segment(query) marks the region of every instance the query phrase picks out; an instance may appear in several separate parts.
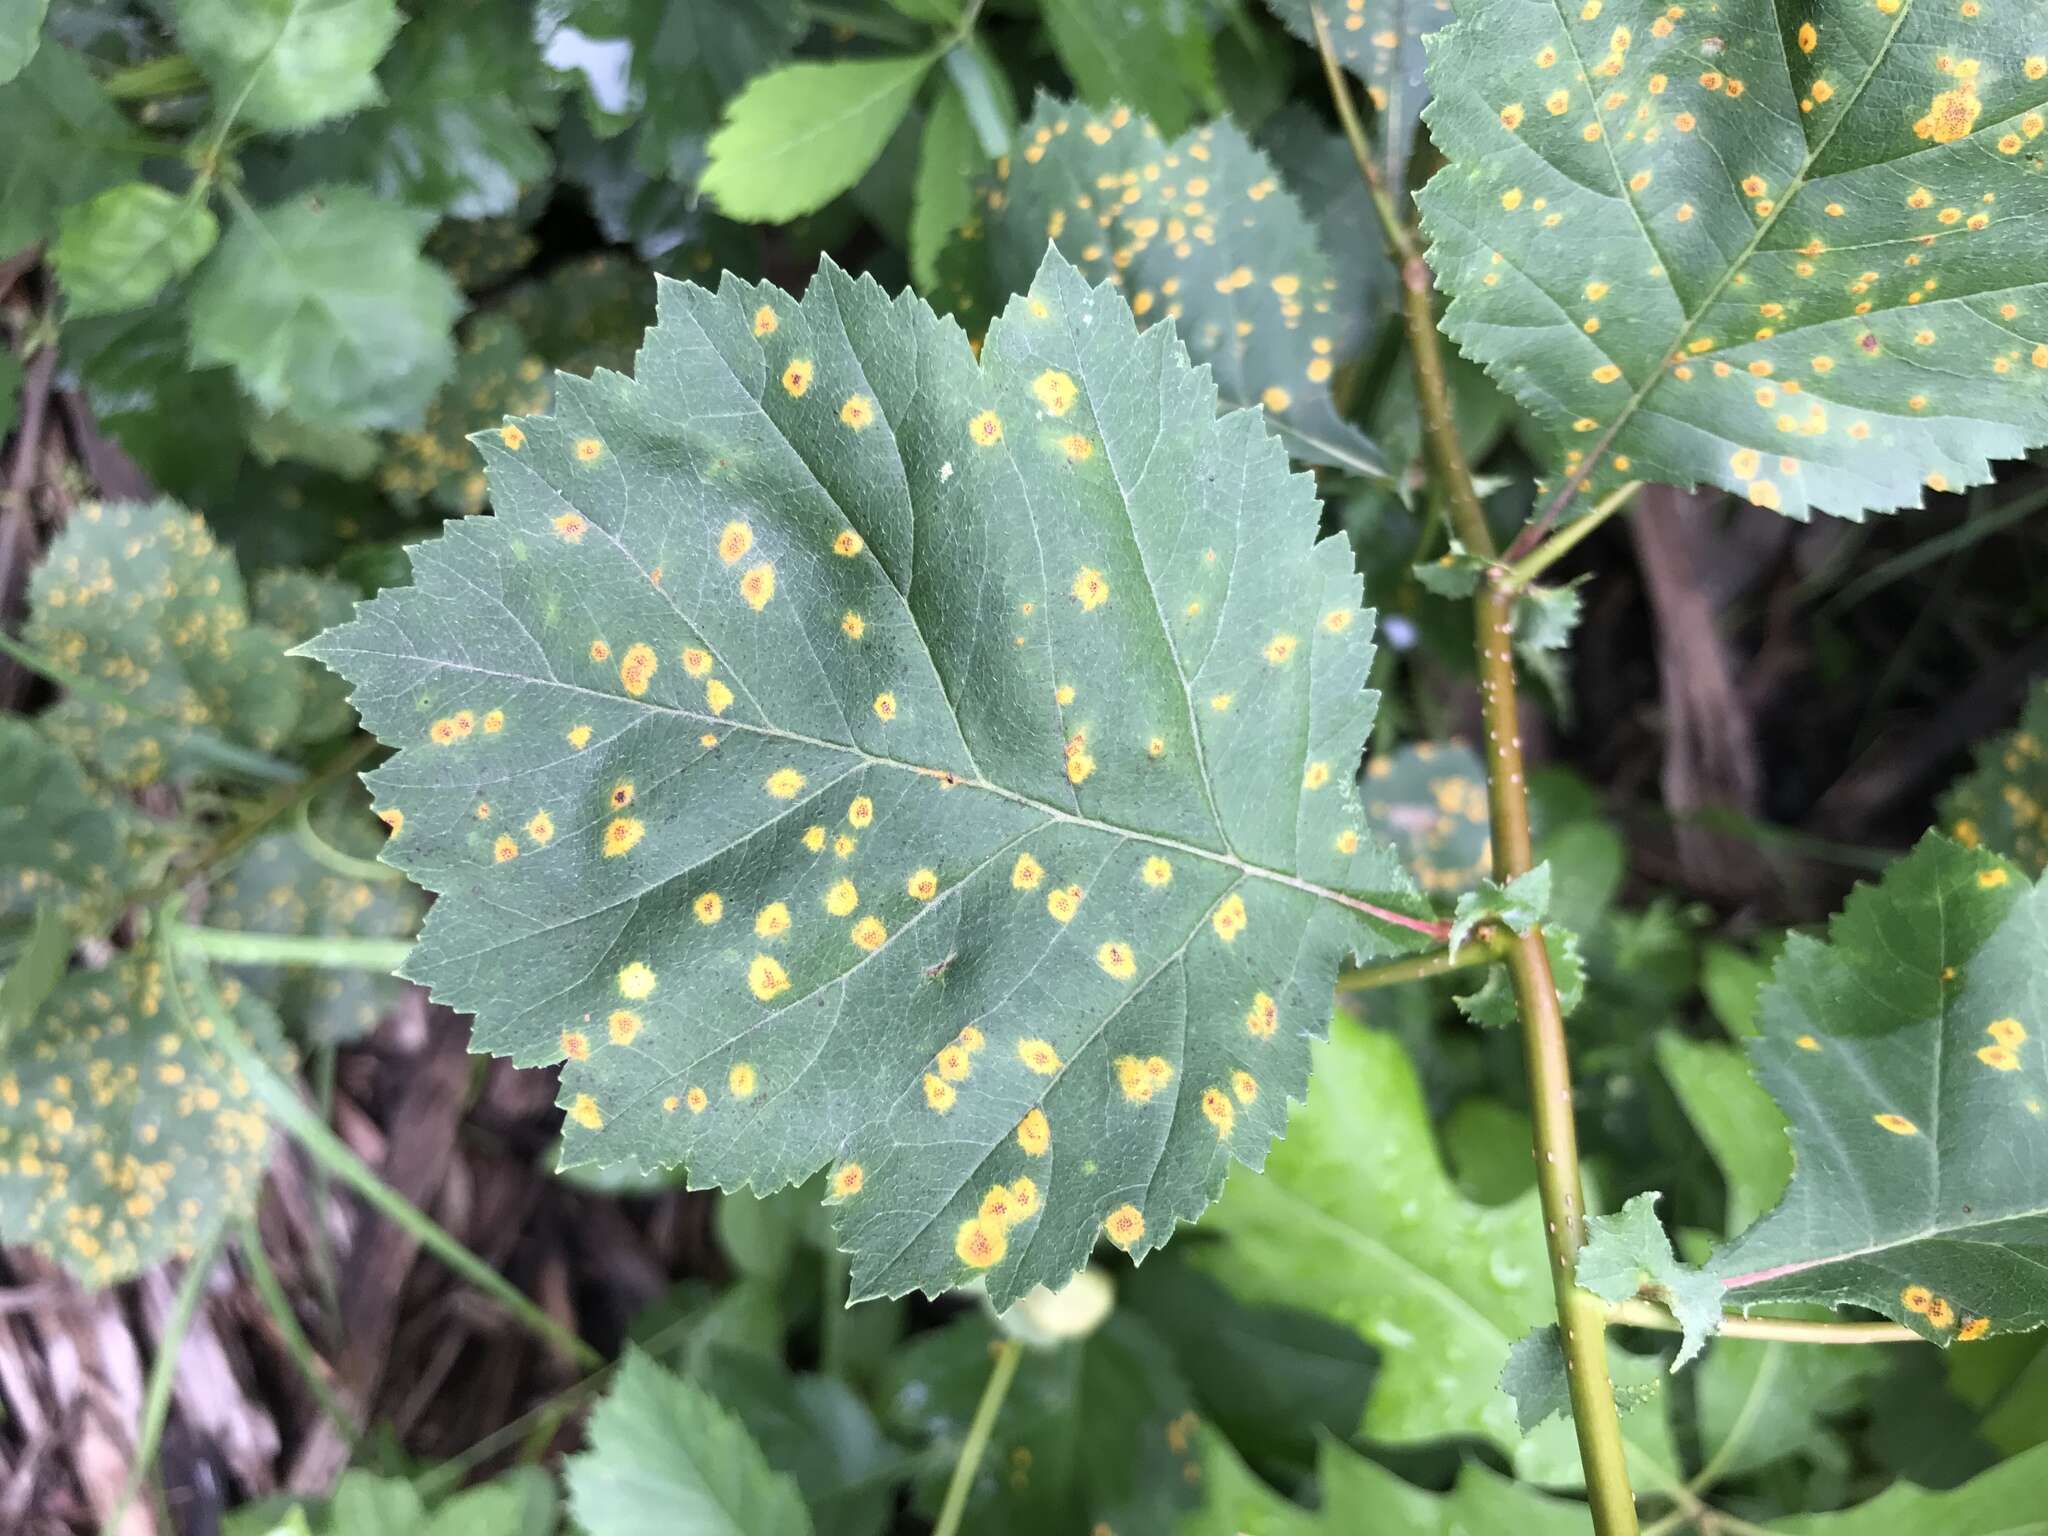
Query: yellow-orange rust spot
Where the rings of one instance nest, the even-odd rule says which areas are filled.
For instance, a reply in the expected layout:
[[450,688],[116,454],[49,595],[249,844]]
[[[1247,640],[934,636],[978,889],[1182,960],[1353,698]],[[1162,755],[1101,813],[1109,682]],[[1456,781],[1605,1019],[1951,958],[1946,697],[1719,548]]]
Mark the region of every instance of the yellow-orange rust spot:
[[757,337],[772,334],[779,328],[779,320],[775,311],[771,306],[764,304],[756,309],[753,321],[753,332]]
[[693,912],[699,924],[708,925],[715,924],[721,920],[723,913],[723,903],[721,895],[714,891],[707,891],[696,898],[693,904]]
[[800,398],[806,393],[814,376],[815,366],[811,360],[801,358],[792,360],[781,373],[781,385],[792,398]]
[[793,920],[786,904],[777,900],[765,906],[757,913],[754,925],[757,936],[764,938],[774,938],[788,931]]
[[835,538],[833,546],[834,553],[844,558],[852,558],[860,554],[865,547],[864,539],[858,533],[849,528],[841,531]]
[[1271,1039],[1276,1032],[1278,1019],[1277,1005],[1274,999],[1266,992],[1258,992],[1244,1020],[1249,1033],[1260,1039]]
[[768,1002],[790,986],[787,974],[781,963],[766,954],[757,954],[749,964],[748,981],[751,990],[759,1001]]
[[1111,940],[1099,946],[1096,957],[1098,965],[1105,973],[1118,980],[1130,980],[1135,974],[1136,968],[1134,954],[1126,942]]
[[956,1091],[952,1084],[937,1075],[927,1073],[922,1080],[923,1093],[929,1108],[942,1115],[948,1112],[956,1101]]
[[552,839],[555,829],[551,816],[546,810],[540,810],[529,820],[525,829],[532,840],[538,845],[544,846]]
[[501,835],[494,841],[493,854],[495,862],[502,863],[515,859],[518,855],[519,849],[515,840],[510,835]]
[[608,858],[620,856],[628,852],[642,840],[645,832],[644,824],[637,819],[628,817],[616,817],[608,824],[603,835],[602,844],[603,855]]
[[1001,1224],[984,1220],[978,1217],[962,1223],[956,1234],[954,1249],[959,1260],[973,1269],[988,1269],[1001,1261],[1007,1250],[1007,1238]]
[[598,439],[591,436],[577,440],[574,446],[574,455],[580,461],[588,463],[594,461],[601,456],[604,450],[604,444]]
[[523,430],[516,425],[508,424],[500,428],[499,435],[504,446],[516,452],[522,448],[526,440]]
[[1145,1228],[1144,1215],[1133,1205],[1124,1204],[1111,1211],[1104,1221],[1104,1233],[1116,1247],[1128,1251],[1143,1239]]
[[1020,1121],[1016,1129],[1016,1136],[1019,1146],[1028,1156],[1037,1157],[1042,1156],[1049,1150],[1050,1142],[1049,1122],[1041,1109],[1033,1108]]
[[938,892],[938,879],[934,871],[928,868],[919,868],[909,878],[906,885],[907,893],[914,899],[920,901],[930,901]]
[[862,394],[855,394],[848,397],[841,406],[839,416],[843,424],[857,432],[865,429],[874,420],[874,409],[872,401]]
[[757,1069],[751,1064],[743,1062],[732,1065],[728,1075],[728,1088],[734,1099],[745,1100],[751,1098],[757,1090],[759,1081]]
[[1238,935],[1244,931],[1247,920],[1245,905],[1240,895],[1233,891],[1218,907],[1212,917],[1212,926],[1217,936],[1227,943],[1232,943]]
[[588,1038],[579,1031],[564,1031],[560,1038],[561,1047],[565,1056],[570,1059],[580,1061],[589,1059],[590,1051]]
[[589,526],[587,521],[580,513],[570,512],[559,515],[552,520],[552,525],[559,537],[571,544],[579,543]]
[[1235,1108],[1230,1099],[1219,1087],[1206,1088],[1201,1097],[1201,1108],[1204,1116],[1214,1128],[1219,1139],[1228,1138],[1234,1128]]
[[1147,857],[1142,869],[1142,878],[1148,886],[1163,887],[1170,883],[1172,878],[1172,868],[1169,860],[1159,856]]
[[567,1112],[568,1117],[585,1128],[593,1131],[603,1128],[604,1117],[595,1100],[589,1094],[577,1094]]
[[652,994],[656,985],[656,976],[653,970],[644,963],[636,961],[628,964],[618,972],[616,982],[619,992],[629,1000],[640,1001]]
[[784,800],[792,799],[804,788],[806,781],[805,776],[795,769],[786,767],[773,772],[765,782],[764,787],[772,797]]
[[887,938],[886,925],[877,917],[871,914],[863,917],[855,924],[850,933],[850,940],[860,949],[871,952],[880,948]]
[[776,589],[776,578],[773,563],[763,562],[750,568],[741,579],[739,589],[743,598],[755,612],[762,611],[773,597]]
[[1016,1048],[1018,1057],[1029,1070],[1041,1076],[1052,1076],[1060,1070],[1062,1062],[1055,1048],[1047,1041],[1037,1038],[1027,1038],[1019,1041]]
[[865,1175],[861,1164],[848,1162],[834,1171],[830,1179],[831,1197],[836,1200],[844,1200],[858,1194],[864,1186]]
[[702,1087],[693,1085],[685,1093],[683,1101],[692,1114],[701,1114],[708,1106],[709,1101],[708,1094]]
[[1036,377],[1031,386],[1032,392],[1047,412],[1056,417],[1064,416],[1078,399],[1078,390],[1072,377],[1060,370],[1046,370]]
[[858,908],[859,900],[857,888],[851,880],[841,879],[830,888],[823,899],[827,912],[834,916],[849,916]]
[[1053,918],[1063,924],[1070,922],[1077,911],[1083,896],[1082,888],[1077,885],[1071,885],[1053,890],[1047,896],[1047,911]]
[[1918,1128],[1914,1122],[1899,1114],[1886,1112],[1873,1116],[1875,1123],[1888,1132],[1902,1137],[1918,1135]]
[[623,1046],[631,1044],[645,1026],[641,1015],[633,1011],[621,1009],[610,1013],[607,1020],[608,1035],[613,1044]]
[[1011,883],[1013,888],[1021,890],[1036,890],[1045,874],[1043,867],[1029,852],[1019,854],[1011,873]]
[[1072,594],[1085,611],[1092,611],[1107,601],[1110,593],[1109,583],[1098,570],[1084,566],[1075,576],[1071,589]]
[[645,695],[658,668],[658,658],[651,647],[643,643],[636,643],[629,647],[621,661],[619,672],[622,687],[631,695],[637,697]]
[[1001,420],[993,410],[985,410],[971,419],[968,428],[971,440],[979,447],[992,448],[1003,440],[1003,429]]

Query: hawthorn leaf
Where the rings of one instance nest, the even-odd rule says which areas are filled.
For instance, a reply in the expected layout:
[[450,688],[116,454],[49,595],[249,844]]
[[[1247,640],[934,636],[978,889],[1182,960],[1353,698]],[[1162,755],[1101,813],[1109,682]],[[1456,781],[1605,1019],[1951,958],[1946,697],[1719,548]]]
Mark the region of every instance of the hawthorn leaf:
[[292,1507],[296,1521],[239,1533],[235,1523],[239,1513],[230,1515],[226,1529],[235,1536],[394,1536],[543,1536],[556,1530],[558,1501],[551,1479],[541,1469],[528,1466],[458,1492],[430,1508],[411,1481],[354,1468],[343,1473],[324,1511],[309,1524],[297,1506]]
[[970,120],[967,105],[959,89],[949,79],[941,89],[926,119],[921,140],[908,234],[911,269],[919,288],[930,292],[938,283],[938,257],[969,216],[973,207],[974,180],[987,162]]
[[177,0],[175,11],[177,39],[213,85],[221,102],[234,104],[238,119],[269,132],[296,132],[378,102],[382,98],[374,70],[402,24],[394,0]]
[[1901,1479],[1874,1498],[1845,1510],[1826,1514],[1785,1516],[1774,1521],[1772,1529],[1788,1536],[1896,1536],[1904,1531],[1916,1536],[1986,1536],[1986,1532],[2018,1536],[2040,1526],[2042,1509],[2048,1505],[2048,1446],[2038,1446],[1995,1465],[1957,1488],[1935,1490]]
[[1649,0],[1563,8],[1546,0],[1471,0],[1431,50],[1429,127],[1450,162],[1419,195],[1439,284],[1451,297],[1443,328],[1530,412],[1530,428],[1578,510],[1629,479],[1716,485],[1799,519],[1817,510],[1853,518],[1988,481],[1992,463],[2048,441],[2048,249],[2035,234],[2048,193],[2040,173],[2048,113],[2048,64],[2023,54],[2023,31],[1958,33],[1953,8],[1818,0],[1796,12],[1749,0],[1674,16]]
[[1499,921],[1516,934],[1526,936],[1544,919],[1550,904],[1552,878],[1547,860],[1502,884],[1489,878],[1480,880],[1476,888],[1459,897],[1448,942],[1454,955],[1475,926],[1484,921]]
[[437,225],[424,246],[427,257],[450,274],[471,295],[499,288],[525,271],[539,251],[540,244],[523,209],[508,215],[474,219],[450,218]]
[[50,254],[73,317],[116,312],[148,304],[170,283],[191,271],[212,249],[218,237],[218,222],[201,201],[176,195],[149,183],[126,182],[103,191],[89,201],[65,210]]
[[[102,970],[73,972],[51,994],[31,1025],[9,1038],[6,1066],[0,1073],[0,1238],[29,1245],[95,1287],[113,1284],[193,1248],[219,1220],[253,1211],[271,1146],[267,1118],[242,1075],[209,1045],[213,999],[149,954],[131,951]],[[279,1026],[264,1005],[230,987],[220,989],[244,1034],[274,1050]]]
[[1941,1344],[2041,1327],[2048,1311],[2048,1117],[2042,1113],[2043,1024],[2048,1017],[2048,884],[2033,885],[2007,861],[1930,834],[1875,885],[1859,887],[1831,923],[1827,940],[1791,936],[1760,999],[1760,1033],[1750,1046],[1759,1079],[1788,1117],[1795,1170],[1783,1203],[1715,1256],[1709,1267],[1735,1305],[1790,1299],[1873,1308]]
[[1536,1327],[1513,1343],[1504,1362],[1499,1383],[1502,1392],[1514,1403],[1518,1427],[1526,1434],[1548,1419],[1570,1413],[1569,1370],[1558,1325],[1553,1323]]
[[464,305],[453,281],[419,254],[431,217],[388,202],[359,186],[331,185],[240,216],[198,280],[191,299],[191,357],[195,366],[231,365],[244,389],[266,410],[291,412],[309,423],[342,427],[414,427],[455,364],[450,329]]
[[697,1184],[773,1190],[829,1165],[856,1296],[938,1290],[981,1275],[998,1307],[1075,1272],[1103,1233],[1139,1259],[1212,1200],[1233,1157],[1257,1165],[1305,1080],[1343,959],[1421,948],[1430,924],[1391,855],[1365,838],[1350,775],[1372,720],[1370,623],[1344,541],[1317,540],[1314,491],[1249,412],[1216,418],[1214,388],[1165,329],[1139,334],[1122,299],[1049,253],[1036,283],[990,329],[978,362],[956,325],[827,263],[802,300],[728,276],[716,293],[666,281],[634,378],[557,379],[556,413],[481,436],[497,510],[413,551],[416,586],[389,590],[304,649],[349,677],[367,728],[400,750],[370,778],[379,807],[403,822],[385,856],[440,894],[407,972],[477,1019],[477,1044],[527,1064],[564,1059],[568,1159],[686,1165]]
[[127,891],[144,879],[159,843],[149,823],[101,784],[90,778],[75,756],[28,719],[0,715],[0,912],[19,900],[49,899],[82,930],[102,925]]
[[1656,1214],[1657,1194],[1643,1193],[1630,1198],[1619,1212],[1587,1218],[1587,1241],[1576,1259],[1575,1277],[1581,1287],[1611,1302],[1622,1302],[1647,1291],[1666,1305],[1682,1326],[1682,1343],[1672,1367],[1675,1371],[1697,1356],[1720,1323],[1722,1286],[1718,1279],[1680,1262]]
[[991,159],[1009,154],[1018,125],[1016,101],[1006,73],[979,38],[970,37],[946,51],[943,62],[951,83],[959,92],[970,123],[986,155]]
[[1451,0],[1266,0],[1269,9],[1302,41],[1314,49],[1318,43],[1312,12],[1321,11],[1333,55],[1364,84],[1377,116],[1375,138],[1383,177],[1391,188],[1405,188],[1415,139],[1428,96],[1426,40],[1453,19]]
[[1855,1413],[1861,1396],[1891,1369],[1882,1350],[1847,1348],[1817,1348],[1783,1341],[1721,1338],[1705,1352],[1694,1375],[1693,1388],[1701,1455],[1714,1476],[1698,1485],[1702,1493],[1713,1481],[1734,1479],[1791,1457],[1803,1458],[1842,1476],[1854,1466],[1844,1432],[1834,1421]]
[[[1084,1339],[1051,1349],[1027,1346],[981,1461],[962,1528],[991,1536],[1038,1536],[1044,1532],[1171,1531],[1178,1513],[1196,1500],[1198,1418],[1164,1344],[1136,1317],[1120,1310]],[[923,1451],[912,1486],[913,1508],[935,1514],[989,1376],[995,1330],[985,1318],[972,1314],[944,1328],[915,1335],[891,1358],[878,1389],[885,1424],[897,1439]]]
[[1748,1060],[1730,1045],[1698,1041],[1669,1030],[1658,1037],[1655,1048],[1658,1063],[1683,1112],[1720,1169],[1727,1188],[1727,1231],[1732,1235],[1744,1231],[1779,1201],[1792,1174],[1793,1158],[1784,1115],[1756,1079]]
[[403,504],[426,500],[447,512],[474,513],[483,510],[487,497],[486,477],[468,436],[505,416],[544,412],[553,395],[545,366],[515,321],[503,313],[479,313],[469,323],[459,349],[454,375],[429,404],[420,427],[391,436],[376,476],[379,488]]
[[812,1525],[793,1479],[771,1468],[742,1424],[696,1384],[663,1368],[641,1351],[633,1348],[590,1419],[587,1450],[567,1460],[565,1472],[570,1513],[582,1528],[612,1536],[810,1536]]
[[1343,339],[1357,335],[1357,289],[1342,283],[1318,243],[1317,230],[1263,155],[1228,119],[1208,124],[1168,144],[1154,124],[1122,107],[1099,115],[1050,98],[1041,98],[1005,175],[981,189],[982,219],[949,255],[952,310],[972,326],[1002,297],[1027,285],[1050,240],[1090,277],[1120,287],[1143,323],[1171,319],[1194,359],[1209,365],[1227,407],[1263,406],[1268,423],[1301,461],[1384,479],[1387,469],[1373,442],[1341,416],[1330,391]]
[[20,75],[38,51],[41,29],[48,7],[48,0],[0,0],[0,85],[4,85]]
[[1411,742],[1368,759],[1363,790],[1370,829],[1396,847],[1408,872],[1425,892],[1448,896],[1472,890],[1491,868],[1490,824],[1483,763],[1468,743],[1455,740]]
[[1083,100],[1104,110],[1123,100],[1171,135],[1184,131],[1215,95],[1208,9],[1200,0],[1121,0],[1109,6],[1088,0],[1042,0],[1042,15],[1053,47]]
[[0,139],[9,149],[0,163],[0,251],[12,254],[54,234],[60,212],[136,175],[141,162],[137,134],[94,78],[78,53],[68,47],[40,48],[15,79],[0,88]]
[[938,55],[925,53],[867,60],[795,63],[756,78],[729,104],[723,124],[711,138],[700,190],[729,217],[757,222],[783,222],[818,209],[854,185],[873,164],[899,125]]
[[250,623],[242,581],[231,555],[217,544],[203,520],[166,499],[155,503],[90,503],[77,508],[31,579],[26,643],[83,684],[38,718],[55,740],[118,784],[135,787],[224,768],[264,772],[268,755],[289,742],[301,712],[301,669],[287,657],[280,636]]
[[[1586,985],[1585,968],[1576,932],[1550,921],[1543,927],[1543,936],[1563,1017],[1571,1017],[1583,999]],[[1509,971],[1503,963],[1489,965],[1481,986],[1473,993],[1456,995],[1452,998],[1461,1013],[1483,1027],[1506,1029],[1514,1027],[1519,1016]]]
[[[527,339],[533,351],[555,368],[577,373],[629,368],[642,333],[655,319],[653,274],[644,266],[617,254],[598,254],[557,268],[545,277],[516,289],[494,313],[513,323]],[[472,338],[483,333],[473,323]],[[494,343],[486,341],[482,350],[490,352]]]
[[2037,878],[2048,872],[2048,678],[2035,682],[2019,727],[1978,747],[1974,769],[1955,783],[1941,801],[1941,820],[1951,836],[1968,847],[1984,847],[2019,864]]

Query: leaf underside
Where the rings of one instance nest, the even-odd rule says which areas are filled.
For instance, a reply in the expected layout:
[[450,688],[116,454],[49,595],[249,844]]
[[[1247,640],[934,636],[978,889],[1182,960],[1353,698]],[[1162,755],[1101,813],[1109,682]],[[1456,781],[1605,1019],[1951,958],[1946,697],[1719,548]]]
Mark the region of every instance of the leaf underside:
[[413,551],[417,586],[388,591],[306,649],[350,677],[366,726],[400,751],[368,780],[394,833],[385,856],[439,894],[408,973],[477,1018],[477,1044],[531,1065],[565,1059],[566,1161],[687,1166],[696,1183],[770,1190],[826,1166],[857,1295],[941,1289],[983,1274],[998,1305],[1072,1273],[1102,1233],[1139,1257],[1212,1200],[1233,1157],[1257,1164],[1305,1081],[1342,957],[1409,948],[1415,935],[1362,909],[1423,910],[1392,855],[1366,838],[1351,778],[1372,718],[1370,622],[1342,541],[1315,542],[1316,501],[1254,414],[1216,416],[1214,389],[1165,326],[1138,334],[1124,302],[1053,255],[973,356],[958,326],[828,264],[803,299],[728,277],[716,293],[665,281],[636,377],[558,378],[556,412],[483,436],[496,511]]
[[2048,1013],[2048,885],[2033,885],[2003,860],[1930,835],[1875,886],[1856,891],[1830,928],[1828,942],[1794,935],[1760,1000],[1760,1034],[1751,1047],[1760,1080],[1788,1115],[1796,1170],[1784,1201],[1708,1266],[1728,1287],[1727,1304],[1799,1299],[1875,1308],[1942,1344],[2048,1324],[2048,1071],[2042,1038]]
[[1714,8],[1669,8],[1649,0],[1470,0],[1432,49],[1430,130],[1451,163],[1419,195],[1439,283],[1452,297],[1444,329],[1532,412],[1560,477],[1594,466],[1574,507],[1630,479],[1715,484],[1798,518],[1816,509],[1849,517],[1919,503],[1924,488],[1956,489],[1988,481],[1992,463],[2048,441],[2048,175],[2048,76],[2042,0],[1965,11],[1912,0],[1819,0],[1799,6],[1740,0]]
[[1155,125],[1124,107],[1098,112],[1043,97],[998,178],[979,189],[980,214],[948,254],[946,303],[973,327],[988,307],[1029,284],[1049,241],[1090,278],[1121,289],[1143,323],[1172,318],[1195,360],[1209,365],[1226,406],[1259,406],[1296,459],[1380,478],[1388,473],[1377,446],[1337,411],[1330,382],[1364,330],[1358,287],[1344,284],[1319,245],[1318,232],[1265,155],[1226,119],[1165,142]]

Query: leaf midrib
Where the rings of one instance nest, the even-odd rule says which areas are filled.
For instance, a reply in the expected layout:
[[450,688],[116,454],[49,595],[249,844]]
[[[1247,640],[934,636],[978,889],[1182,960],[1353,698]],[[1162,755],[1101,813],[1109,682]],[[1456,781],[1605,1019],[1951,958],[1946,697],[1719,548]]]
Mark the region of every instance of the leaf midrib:
[[1143,843],[1222,865],[1244,876],[1270,881],[1393,925],[1437,939],[1441,924],[1377,905],[1296,875],[1250,863],[1237,856],[1075,813],[983,779],[968,779],[949,772],[867,752],[852,743],[835,742],[774,726],[717,716],[677,706],[628,699],[586,686],[550,678],[538,678],[420,654],[331,646],[322,648],[322,660],[342,655],[365,655],[534,686],[557,688],[613,704],[629,703],[643,711],[727,730],[746,730],[765,737],[852,756],[868,766],[892,769],[932,779],[950,780],[953,787],[984,791],[1067,825]]
[[[1812,145],[1781,199],[1759,224],[1751,238],[1692,311],[1685,314],[1679,330],[1659,354],[1655,365],[1587,454],[1581,467],[1567,477],[1550,503],[1552,513],[1564,507],[1599,467],[1615,440],[1665,378],[1665,361],[1682,347],[1697,324],[1752,259],[1766,237],[1806,188],[1809,176],[1871,84],[1912,12],[1914,0],[1904,0],[1884,41],[1819,142]],[[1629,210],[1651,251],[1662,261],[1664,253],[1650,237],[1614,159],[1606,112],[1595,93],[1595,108],[1620,197]],[[1571,38],[1570,23],[1559,0],[1552,0],[1567,37]],[[1591,80],[1573,39],[1573,57],[1578,61],[1582,79]],[[1778,0],[1771,0],[1774,18]]]

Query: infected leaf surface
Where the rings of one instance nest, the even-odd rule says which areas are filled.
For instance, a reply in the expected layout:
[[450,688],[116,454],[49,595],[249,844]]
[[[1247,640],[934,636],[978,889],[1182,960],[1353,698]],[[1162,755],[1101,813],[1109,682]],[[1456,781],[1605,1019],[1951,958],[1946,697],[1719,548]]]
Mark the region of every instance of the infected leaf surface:
[[105,915],[138,878],[152,845],[149,824],[88,776],[75,757],[24,718],[0,716],[0,913],[9,912],[23,899],[56,894],[67,911],[79,911],[81,928],[93,925],[86,913]]
[[1398,850],[1408,871],[1424,891],[1449,897],[1473,889],[1491,868],[1491,845],[1484,768],[1476,752],[1464,741],[1409,742],[1391,751],[1375,753],[1368,762],[1363,791],[1370,827]]
[[[109,1285],[191,1249],[219,1218],[252,1210],[269,1153],[268,1121],[242,1075],[210,1048],[212,1002],[181,980],[181,1006],[168,995],[172,977],[155,957],[128,953],[103,971],[75,972],[59,985],[28,1028],[9,1041],[6,1067],[0,1071],[0,1230],[9,1242],[26,1242],[94,1285]],[[222,988],[239,1028],[266,1046],[278,1038],[275,1017],[231,985]]]
[[1316,229],[1262,153],[1228,120],[1204,125],[1168,143],[1153,123],[1121,106],[1101,113],[1043,97],[997,180],[981,189],[981,221],[967,226],[948,263],[953,311],[975,328],[993,300],[1028,285],[1049,240],[1090,278],[1119,287],[1143,326],[1171,319],[1193,358],[1210,366],[1225,406],[1259,406],[1296,459],[1371,476],[1387,474],[1377,446],[1341,416],[1331,396],[1331,381],[1350,341],[1360,333],[1357,291],[1344,287],[1320,245]]
[[1800,1300],[1874,1308],[1941,1344],[2040,1327],[2048,1318],[2048,1077],[2042,1054],[2048,1026],[2048,885],[2034,885],[2004,860],[1930,835],[1874,887],[1860,887],[1830,926],[1828,941],[1793,935],[1760,999],[1761,1032],[1751,1047],[1760,1080],[1789,1117],[1795,1172],[1783,1203],[1713,1260],[1709,1271],[1728,1287],[1727,1304]]
[[1318,44],[1312,12],[1321,11],[1332,51],[1340,63],[1363,83],[1378,117],[1373,135],[1387,184],[1397,188],[1406,186],[1409,161],[1427,97],[1425,40],[1452,20],[1452,0],[1267,0],[1267,5],[1300,40],[1312,48]]
[[1982,847],[2013,860],[2038,878],[2048,871],[2048,680],[2037,681],[2019,727],[1979,747],[1974,769],[1952,787],[1941,803],[1941,821],[1955,839],[1970,848]]
[[2036,53],[2038,7],[2010,6],[2011,25],[1942,6],[1834,0],[1782,11],[1758,0],[1690,11],[1637,0],[1472,0],[1432,51],[1430,130],[1452,163],[1419,195],[1439,283],[1452,297],[1444,328],[1533,414],[1559,477],[1590,470],[1576,508],[1631,478],[1716,485],[1801,519],[1816,509],[1849,517],[1919,503],[1924,488],[1956,489],[1988,481],[1992,463],[2048,441],[2048,256],[2037,230],[2048,201],[2048,70]]
[[1253,415],[1216,416],[1214,390],[1165,330],[1138,334],[1123,303],[1053,255],[973,356],[955,325],[828,265],[802,299],[728,277],[717,293],[666,283],[633,379],[558,379],[556,413],[482,436],[497,511],[414,551],[417,586],[388,591],[306,649],[350,677],[367,727],[401,750],[369,780],[394,833],[385,856],[440,895],[408,971],[477,1019],[478,1045],[530,1064],[566,1059],[567,1160],[687,1165],[696,1183],[772,1190],[826,1166],[858,1295],[940,1289],[983,1275],[998,1305],[1073,1273],[1101,1235],[1140,1258],[1212,1200],[1233,1157],[1257,1165],[1305,1081],[1341,959],[1417,947],[1411,928],[1373,913],[1421,910],[1391,854],[1366,839],[1350,777],[1372,717],[1370,624],[1344,544],[1315,538],[1315,498]]

